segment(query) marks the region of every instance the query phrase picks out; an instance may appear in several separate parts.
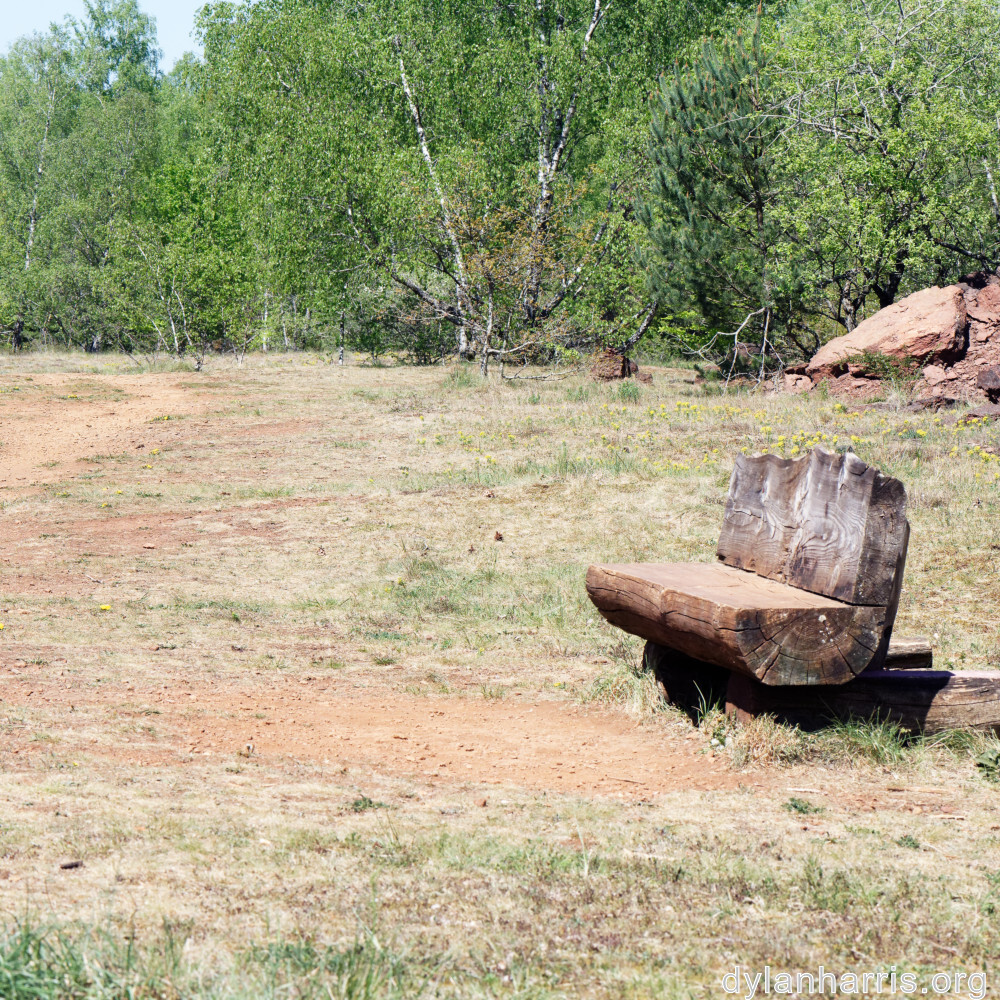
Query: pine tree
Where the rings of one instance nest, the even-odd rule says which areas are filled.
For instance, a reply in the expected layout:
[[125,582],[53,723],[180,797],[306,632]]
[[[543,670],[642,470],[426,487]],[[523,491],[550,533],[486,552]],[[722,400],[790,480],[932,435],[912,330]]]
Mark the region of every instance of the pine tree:
[[651,153],[654,166],[651,188],[639,211],[655,250],[647,262],[657,295],[680,311],[695,305],[708,332],[731,333],[749,318],[739,337],[722,346],[755,345],[758,353],[773,343],[783,316],[782,299],[788,300],[788,290],[778,287],[776,256],[780,235],[773,219],[772,149],[778,128],[777,118],[767,112],[774,98],[758,22],[747,45],[741,36],[719,48],[707,41],[697,62],[691,69],[676,66],[672,77],[661,76],[653,119]]

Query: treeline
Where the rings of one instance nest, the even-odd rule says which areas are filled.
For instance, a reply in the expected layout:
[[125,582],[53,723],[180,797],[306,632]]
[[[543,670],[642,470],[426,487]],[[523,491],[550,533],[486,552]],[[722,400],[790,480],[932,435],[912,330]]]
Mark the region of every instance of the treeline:
[[676,0],[269,0],[207,4],[197,17],[204,58],[187,57],[165,76],[159,65],[154,25],[131,0],[90,0],[86,18],[17,42],[0,62],[0,324],[12,346],[47,345],[176,354],[337,345],[428,363],[456,352],[482,365],[558,359],[598,344],[631,345],[642,337],[763,371],[782,364],[916,288],[1000,263],[998,11],[983,0],[808,0],[779,4]]

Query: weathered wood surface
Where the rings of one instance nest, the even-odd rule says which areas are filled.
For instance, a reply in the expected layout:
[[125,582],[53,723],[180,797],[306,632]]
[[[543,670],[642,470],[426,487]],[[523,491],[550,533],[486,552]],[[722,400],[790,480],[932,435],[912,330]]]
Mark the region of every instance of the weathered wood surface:
[[[866,672],[848,684],[818,688],[811,686],[765,686],[745,675],[730,672],[712,664],[702,662],[654,642],[646,642],[645,663],[662,685],[666,699],[695,719],[703,708],[721,700],[730,714],[744,722],[760,714],[769,714],[812,731],[838,720],[879,718],[894,721],[912,731],[931,733],[966,728],[1000,732],[1000,671],[968,671],[958,672],[896,669]],[[923,639],[903,639],[895,646],[897,662],[925,647]]]
[[886,670],[897,669],[931,669],[933,662],[933,654],[932,649],[927,639],[916,637],[901,637],[893,635],[890,640],[884,664],[882,668]]
[[717,554],[724,563],[808,591],[851,604],[888,607],[894,615],[910,531],[905,515],[905,492],[901,483],[869,466],[852,453],[838,454],[817,448],[801,458],[788,460],[774,455],[738,456],[733,472]]
[[834,720],[876,718],[896,722],[908,730],[930,734],[957,729],[972,729],[1000,732],[1000,671],[883,670],[865,673],[850,683],[834,687],[768,687],[742,675],[731,674],[726,695],[727,711],[742,721],[765,713],[806,729],[818,729]]
[[751,676],[768,685],[844,683],[884,657],[883,643],[888,612],[885,607],[854,606],[724,565],[675,563],[590,566],[586,586],[594,604],[609,623],[698,660]]

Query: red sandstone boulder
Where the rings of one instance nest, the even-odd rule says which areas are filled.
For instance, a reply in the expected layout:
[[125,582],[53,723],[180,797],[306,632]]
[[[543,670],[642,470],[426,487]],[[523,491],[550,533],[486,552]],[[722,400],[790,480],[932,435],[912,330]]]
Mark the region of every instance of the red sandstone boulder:
[[595,355],[591,369],[592,378],[603,381],[611,381],[625,378],[631,375],[631,362],[622,355],[610,349],[606,349]]
[[978,272],[963,277],[957,285],[922,290],[875,314],[848,335],[835,339],[820,349],[808,365],[787,368],[784,383],[786,391],[802,393],[823,380],[833,394],[861,400],[879,396],[885,389],[876,372],[860,358],[866,352],[885,355],[899,363],[899,373],[915,376],[911,392],[917,406],[934,406],[961,401],[1000,401],[1000,273]]
[[804,374],[793,372],[785,372],[783,383],[785,391],[795,394],[799,394],[812,390],[813,384],[810,378]]
[[[814,383],[826,378],[836,378],[845,374],[861,374],[851,362],[852,357],[868,352],[883,354],[902,362],[922,362],[932,367],[937,363],[955,358],[964,350],[966,333],[969,323],[965,292],[963,285],[952,285],[944,288],[933,287],[919,291],[881,310],[863,322],[851,333],[834,339],[822,347],[808,364],[806,372]],[[989,286],[990,293],[995,288],[1000,294],[1000,287]]]
[[991,283],[978,290],[973,288],[969,291],[975,295],[974,300],[967,294],[967,309],[969,320],[969,333],[970,345],[973,349],[976,345],[988,343],[1000,329],[1000,283]]
[[606,348],[595,355],[591,367],[591,376],[600,381],[611,381],[633,377],[646,384],[652,384],[652,376],[646,372],[641,372],[635,362],[610,348]]

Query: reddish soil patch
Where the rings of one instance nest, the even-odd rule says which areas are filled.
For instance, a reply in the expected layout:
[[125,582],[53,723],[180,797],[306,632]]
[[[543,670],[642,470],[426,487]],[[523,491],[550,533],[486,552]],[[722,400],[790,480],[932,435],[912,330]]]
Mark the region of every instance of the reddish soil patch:
[[[4,396],[6,404],[0,411],[4,432],[0,455],[0,487],[24,492],[29,486],[64,480],[68,471],[87,456],[117,454],[143,447],[151,432],[149,425],[154,419],[199,413],[219,403],[182,386],[178,375],[32,375],[30,391]],[[72,397],[103,389],[115,398],[108,400]]]
[[[28,666],[13,656],[37,657],[39,650],[7,645],[2,699],[7,708],[24,707],[58,740],[58,754],[89,755],[130,764],[178,764],[207,755],[235,760],[241,749],[264,763],[299,759],[361,767],[428,780],[513,785],[529,789],[645,797],[670,790],[736,787],[741,779],[703,751],[704,740],[667,732],[661,724],[642,725],[622,713],[513,695],[500,702],[473,697],[418,697],[358,684],[350,677],[317,680],[285,675],[172,678],[166,685],[160,668],[139,662],[128,690],[56,675],[52,667]],[[0,484],[23,496],[65,478],[85,456],[131,453],[168,438],[179,444],[205,436],[204,421],[159,422],[158,418],[197,414],[219,407],[218,397],[184,386],[179,375],[34,375],[23,391],[3,397],[0,416],[5,428],[0,456]],[[180,545],[196,523],[213,522],[251,538],[262,528],[252,517],[327,500],[320,497],[241,503],[239,511],[205,509],[117,515],[69,516],[52,525],[37,516],[13,519],[8,526],[8,545],[26,544],[48,531],[66,555],[89,549],[115,556]],[[91,591],[84,573],[68,575],[44,564],[11,586],[16,590],[76,595]],[[25,763],[52,751],[32,741],[32,727],[24,726],[0,735],[0,748]],[[156,736],[116,731],[126,700],[153,709]],[[268,436],[301,432],[301,424],[275,423],[253,431]],[[6,565],[16,572],[18,559],[9,551]]]
[[[703,739],[689,741],[656,725],[640,725],[625,715],[562,702],[529,702],[516,697],[498,702],[460,698],[426,698],[291,678],[274,678],[254,684],[170,685],[165,689],[128,691],[128,698],[157,713],[151,717],[160,736],[154,742],[135,735],[108,743],[53,726],[61,756],[74,753],[111,759],[128,764],[180,764],[193,758],[222,757],[231,760],[247,754],[264,764],[279,764],[286,760],[320,762],[338,766],[367,766],[385,773],[465,783],[509,785],[541,791],[579,792],[640,798],[678,789],[706,790],[737,787],[744,779],[702,752]],[[85,692],[46,682],[36,674],[6,685],[5,705],[32,707],[64,722],[106,703],[99,692]],[[20,760],[48,752],[32,745],[26,732],[23,739],[8,735],[0,745]],[[112,702],[123,700],[120,688]]]

